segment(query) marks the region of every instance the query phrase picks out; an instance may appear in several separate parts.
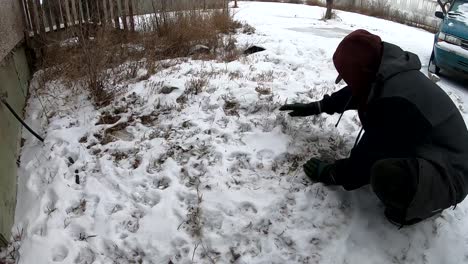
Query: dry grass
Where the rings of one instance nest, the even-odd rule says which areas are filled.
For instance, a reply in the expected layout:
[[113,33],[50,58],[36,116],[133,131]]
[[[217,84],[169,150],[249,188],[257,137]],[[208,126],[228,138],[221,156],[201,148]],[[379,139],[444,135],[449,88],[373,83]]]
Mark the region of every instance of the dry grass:
[[190,95],[196,95],[200,94],[203,90],[208,84],[209,83],[207,79],[203,77],[199,78],[193,78],[186,82],[186,88],[185,92]]
[[[116,95],[122,91],[122,85],[117,85],[133,79],[143,79],[159,70],[157,61],[181,57],[194,56],[198,59],[219,59],[223,61],[231,61],[237,59],[241,53],[236,47],[236,42],[232,35],[240,28],[240,32],[253,33],[253,28],[235,21],[228,10],[207,10],[194,9],[183,11],[159,11],[150,18],[140,23],[142,31],[136,32],[117,30],[112,27],[95,27],[84,24],[68,32],[69,42],[50,42],[41,49],[42,57],[41,67],[45,70],[43,76],[43,85],[49,81],[59,79],[70,86],[79,89],[85,88],[97,106],[101,107],[110,103]],[[206,48],[202,53],[194,52],[194,47],[201,45]],[[146,76],[137,76],[138,70],[144,68],[148,70]]]

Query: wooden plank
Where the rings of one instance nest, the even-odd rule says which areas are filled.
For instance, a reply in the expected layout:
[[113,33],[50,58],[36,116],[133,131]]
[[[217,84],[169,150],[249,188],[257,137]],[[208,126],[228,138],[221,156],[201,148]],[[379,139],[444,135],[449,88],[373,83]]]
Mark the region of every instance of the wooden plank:
[[36,7],[37,13],[37,17],[39,25],[39,32],[42,37],[44,37],[45,33],[45,30],[44,19],[42,5],[40,0],[35,0]]
[[112,3],[113,16],[115,28],[117,29],[121,29],[119,15],[119,10],[117,0],[113,0]]
[[103,15],[102,13],[103,20],[103,24],[106,25],[110,19],[110,8],[109,1],[107,0],[103,0],[102,3]]
[[59,3],[60,0],[48,0],[50,1],[49,3],[51,6],[52,13],[54,18],[53,17],[55,27],[56,27],[54,31],[57,31],[61,29],[61,23],[60,16],[61,18]]
[[29,33],[31,30],[31,24],[29,16],[29,12],[28,12],[26,0],[21,0],[20,2],[23,15],[23,19],[26,31],[28,32],[26,35],[27,39],[29,37]]
[[65,29],[69,28],[68,27],[68,18],[66,6],[67,6],[67,0],[58,0],[59,2],[60,11],[62,19],[63,24]]
[[126,16],[127,12],[126,7],[125,1],[126,2],[125,0],[121,0],[121,15],[122,19],[123,27],[125,31],[128,31],[127,14]]
[[47,21],[47,26],[49,29],[49,31],[53,31],[52,22],[51,14],[50,11],[49,0],[43,0],[43,6],[45,18],[46,23]]
[[65,16],[64,21],[66,21],[66,26],[67,28],[71,26],[72,22],[72,18],[71,13],[70,6],[69,2],[72,0],[60,0],[61,2],[61,8],[64,15]]
[[81,2],[81,10],[83,18],[84,23],[89,23],[90,19],[88,9],[88,1],[86,0],[80,0]]
[[28,0],[28,8],[30,16],[32,30],[35,36],[36,35],[38,34],[37,28],[38,30],[37,20],[34,3],[33,4],[33,0]]
[[91,16],[93,22],[96,27],[100,21],[99,14],[99,8],[98,4],[99,0],[93,0],[89,2],[90,4],[90,9],[92,9]]
[[69,22],[71,23],[71,27],[72,26],[76,24],[77,17],[75,11],[74,0],[68,0],[69,20],[70,18]]
[[74,0],[75,2],[75,8],[77,17],[78,25],[82,25],[83,21],[82,13],[81,9],[82,3],[81,5],[81,0]]
[[96,0],[98,12],[98,20],[101,25],[104,25],[105,23],[104,6],[104,1],[102,0]]
[[130,28],[133,33],[135,30],[134,11],[133,4],[133,0],[129,0],[129,12],[130,24]]

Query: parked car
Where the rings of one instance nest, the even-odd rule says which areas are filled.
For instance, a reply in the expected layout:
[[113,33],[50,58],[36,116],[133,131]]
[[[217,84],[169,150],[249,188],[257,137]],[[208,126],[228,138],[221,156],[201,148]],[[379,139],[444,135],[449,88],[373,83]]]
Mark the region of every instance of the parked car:
[[445,13],[439,11],[435,13],[435,16],[443,20],[438,31],[435,35],[434,45],[429,65],[429,72],[438,74],[441,69],[450,70],[454,70],[468,74],[468,0],[453,0],[446,15]]

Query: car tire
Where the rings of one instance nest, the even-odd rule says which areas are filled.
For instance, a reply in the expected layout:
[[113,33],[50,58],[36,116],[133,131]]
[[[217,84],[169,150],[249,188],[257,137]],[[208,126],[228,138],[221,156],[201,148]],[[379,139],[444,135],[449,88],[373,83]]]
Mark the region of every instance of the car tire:
[[434,61],[434,52],[432,52],[429,63],[428,70],[431,73],[439,75],[440,71],[440,67],[437,66]]

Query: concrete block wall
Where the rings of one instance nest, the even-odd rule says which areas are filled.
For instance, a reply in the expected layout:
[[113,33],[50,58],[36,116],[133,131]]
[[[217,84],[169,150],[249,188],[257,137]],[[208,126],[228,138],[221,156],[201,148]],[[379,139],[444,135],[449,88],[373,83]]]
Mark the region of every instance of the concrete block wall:
[[19,0],[0,0],[0,62],[4,59],[23,38],[24,34],[24,28],[23,17],[20,2]]
[[[0,0],[0,94],[7,94],[6,100],[15,110],[21,117],[26,102],[28,82],[30,78],[30,73],[23,42],[24,32],[23,14],[19,0]],[[14,217],[16,204],[17,176],[17,166],[16,162],[18,158],[21,133],[21,125],[16,121],[7,108],[0,103],[0,245],[5,244],[10,238],[11,232],[11,228],[14,222]]]
[[[15,211],[16,201],[17,166],[16,162],[19,154],[19,147],[21,135],[21,125],[13,116],[5,106],[1,104],[0,109],[0,243],[10,238],[10,231],[13,224]],[[26,58],[24,48],[17,48],[4,58],[0,65],[0,94],[7,93],[7,101],[15,110],[18,114],[22,115],[26,100],[28,83],[30,76],[29,67]]]

